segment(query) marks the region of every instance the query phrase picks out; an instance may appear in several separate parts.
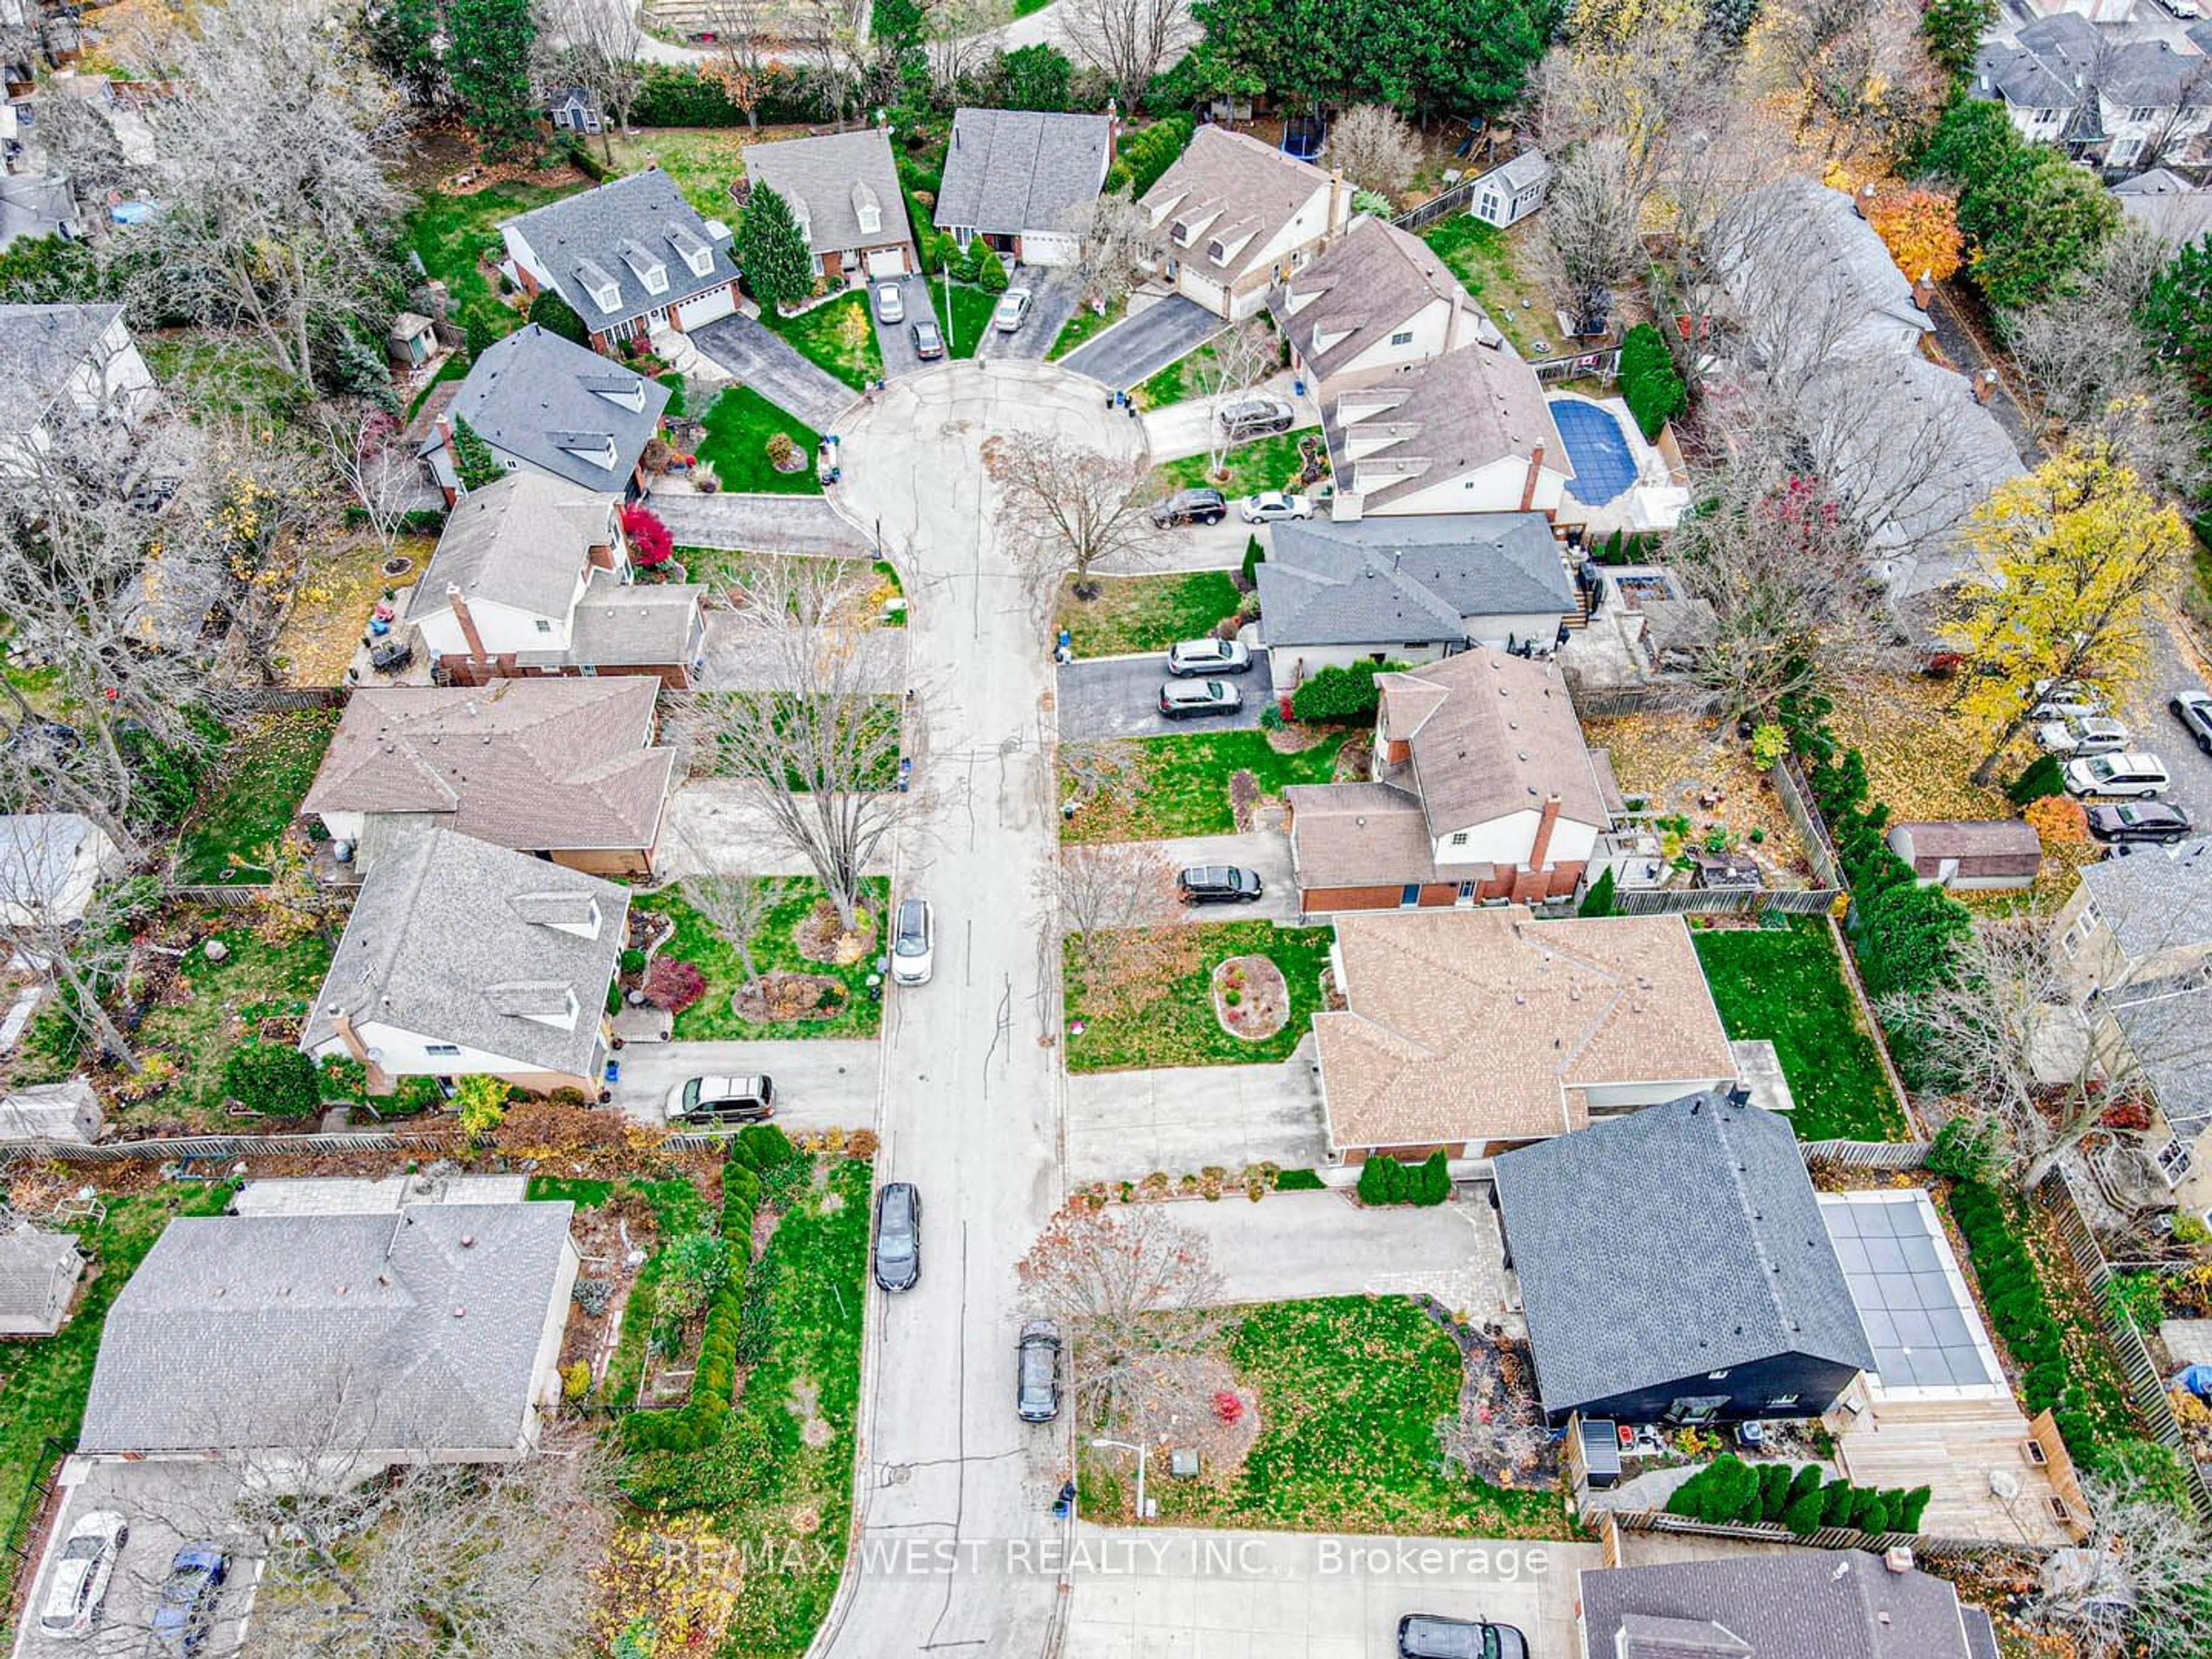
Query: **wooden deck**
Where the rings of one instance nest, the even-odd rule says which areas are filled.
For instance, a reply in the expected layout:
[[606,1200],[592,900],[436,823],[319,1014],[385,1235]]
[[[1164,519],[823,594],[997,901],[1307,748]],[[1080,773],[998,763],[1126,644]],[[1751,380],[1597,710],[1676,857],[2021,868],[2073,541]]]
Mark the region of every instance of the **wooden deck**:
[[[1931,1536],[2063,1547],[2073,1539],[2052,1510],[2055,1486],[2048,1469],[2031,1461],[2025,1449],[2032,1437],[2029,1422],[2012,1400],[2008,1399],[1917,1402],[1873,1402],[1837,1440],[1838,1466],[1853,1483],[1884,1488],[1929,1486],[1933,1493],[1919,1528]],[[2018,1495],[2007,1500],[1991,1491],[1991,1475],[2008,1474],[2018,1482]]]

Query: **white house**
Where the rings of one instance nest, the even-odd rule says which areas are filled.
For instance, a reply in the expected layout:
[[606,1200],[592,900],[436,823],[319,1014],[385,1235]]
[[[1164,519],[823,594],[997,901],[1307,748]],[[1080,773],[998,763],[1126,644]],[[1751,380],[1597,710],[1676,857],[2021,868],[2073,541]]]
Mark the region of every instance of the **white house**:
[[1268,289],[1301,270],[1349,224],[1354,186],[1337,174],[1328,173],[1245,134],[1211,125],[1200,128],[1187,148],[1139,200],[1157,234],[1156,256],[1162,273],[1182,294],[1218,316],[1235,321],[1253,315],[1266,304]]
[[1291,349],[1293,368],[1328,392],[1334,386],[1361,383],[1474,343],[1497,345],[1503,337],[1454,275],[1420,240],[1377,218],[1362,214],[1342,237],[1268,293],[1268,313]]
[[1498,228],[1508,228],[1539,210],[1544,204],[1554,169],[1540,150],[1530,149],[1478,179],[1468,210],[1477,218]]
[[1575,471],[1536,375],[1502,338],[1496,344],[1471,343],[1379,378],[1359,377],[1322,391],[1324,428],[1336,488],[1331,512],[1338,520],[1381,514],[1556,513]]
[[1029,266],[1069,264],[1080,254],[1078,217],[1097,198],[1111,162],[1115,122],[1109,116],[964,107],[957,110],[933,219],[937,228],[954,236],[963,247],[979,235],[996,252]]
[[99,884],[121,873],[125,866],[119,849],[107,834],[83,816],[63,811],[0,816],[0,927],[33,928],[82,921]]
[[1970,88],[1974,97],[2002,103],[2014,128],[2026,138],[2062,146],[2073,159],[2119,172],[2168,164],[2194,165],[2212,157],[2212,59],[2189,40],[2128,38],[2070,10],[2037,20],[2020,29],[2011,43],[1992,40],[1978,52]]
[[29,465],[50,446],[57,422],[64,419],[133,424],[150,411],[158,397],[155,380],[128,329],[121,305],[0,304],[0,467]]
[[732,256],[728,226],[705,219],[658,168],[649,168],[529,211],[499,225],[515,281],[531,294],[556,292],[584,319],[594,349],[610,351],[617,342],[665,326],[683,331],[730,314],[736,310],[738,270]]

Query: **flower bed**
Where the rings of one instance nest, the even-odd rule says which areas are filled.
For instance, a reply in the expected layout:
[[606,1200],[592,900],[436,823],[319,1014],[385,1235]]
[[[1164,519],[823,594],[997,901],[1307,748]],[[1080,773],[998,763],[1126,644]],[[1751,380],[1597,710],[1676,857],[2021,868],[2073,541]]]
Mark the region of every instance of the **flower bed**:
[[1283,1029],[1289,1018],[1289,995],[1283,975],[1273,961],[1263,956],[1249,955],[1232,957],[1215,967],[1210,981],[1217,1019],[1229,1034],[1248,1042],[1263,1041]]

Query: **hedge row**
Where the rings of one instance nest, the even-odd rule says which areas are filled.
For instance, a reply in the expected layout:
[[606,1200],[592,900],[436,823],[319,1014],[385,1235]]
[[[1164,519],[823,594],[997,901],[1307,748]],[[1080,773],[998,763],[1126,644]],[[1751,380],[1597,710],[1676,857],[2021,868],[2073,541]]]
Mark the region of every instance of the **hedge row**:
[[[748,125],[747,113],[733,103],[721,83],[685,65],[649,64],[645,67],[642,86],[632,109],[632,123],[638,126],[732,127]],[[817,89],[817,77],[805,70],[769,63],[757,70],[763,93],[755,112],[762,124],[798,123],[815,119],[824,106]]]
[[1927,1486],[1911,1490],[1862,1488],[1840,1479],[1822,1485],[1819,1466],[1765,1463],[1755,1468],[1729,1454],[1698,1471],[1668,1498],[1667,1512],[1714,1524],[1781,1523],[1801,1537],[1826,1528],[1852,1528],[1871,1534],[1918,1531],[1931,1492]]
[[1687,392],[1662,336],[1652,324],[1640,322],[1625,335],[1619,356],[1618,376],[1622,395],[1647,441],[1656,441],[1668,422],[1682,412],[1687,403]]
[[1128,171],[1130,195],[1140,198],[1181,155],[1194,134],[1194,123],[1188,115],[1174,115],[1125,132],[1118,146],[1118,161]]
[[1297,720],[1316,722],[1366,719],[1375,714],[1380,700],[1375,678],[1381,673],[1405,671],[1409,665],[1401,662],[1376,663],[1364,662],[1345,666],[1325,666],[1299,684],[1292,695],[1292,714]]
[[1451,1185],[1445,1153],[1440,1149],[1418,1165],[1379,1154],[1370,1156],[1363,1164],[1357,1190],[1361,1202],[1372,1206],[1405,1204],[1424,1206],[1442,1204],[1449,1198]]

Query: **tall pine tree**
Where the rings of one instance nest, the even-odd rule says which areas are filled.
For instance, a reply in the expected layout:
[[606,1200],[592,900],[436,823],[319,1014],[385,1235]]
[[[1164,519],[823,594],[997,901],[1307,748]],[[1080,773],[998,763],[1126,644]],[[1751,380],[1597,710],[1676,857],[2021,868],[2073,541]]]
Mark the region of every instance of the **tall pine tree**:
[[412,102],[426,105],[437,101],[447,90],[447,71],[438,43],[441,23],[437,0],[377,0],[363,12],[364,27],[374,62],[400,86]]
[[480,488],[507,477],[506,471],[484,441],[465,419],[457,417],[453,423],[451,447],[456,474],[463,492]]
[[446,61],[455,100],[489,152],[506,155],[529,147],[535,138],[538,112],[532,88],[531,65],[537,27],[531,0],[448,0],[446,14],[452,40]]
[[811,292],[814,280],[808,244],[787,200],[773,188],[757,182],[749,195],[733,245],[747,289],[762,306],[779,308],[799,304]]

